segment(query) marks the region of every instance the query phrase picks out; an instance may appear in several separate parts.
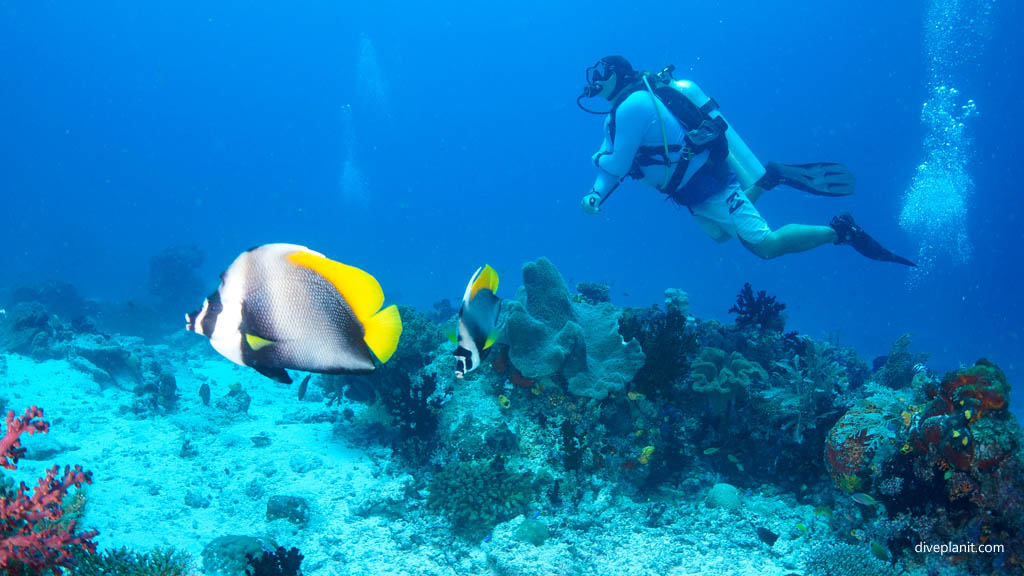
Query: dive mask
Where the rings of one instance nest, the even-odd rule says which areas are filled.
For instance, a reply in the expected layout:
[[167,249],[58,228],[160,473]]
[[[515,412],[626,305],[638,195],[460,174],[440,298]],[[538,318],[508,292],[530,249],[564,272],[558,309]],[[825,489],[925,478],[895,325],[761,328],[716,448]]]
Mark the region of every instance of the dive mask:
[[577,99],[577,105],[586,112],[594,114],[604,114],[608,112],[597,112],[584,107],[581,101],[585,98],[590,98],[598,96],[604,88],[604,82],[611,78],[615,71],[608,64],[605,59],[601,59],[591,66],[586,69],[586,83],[581,94]]

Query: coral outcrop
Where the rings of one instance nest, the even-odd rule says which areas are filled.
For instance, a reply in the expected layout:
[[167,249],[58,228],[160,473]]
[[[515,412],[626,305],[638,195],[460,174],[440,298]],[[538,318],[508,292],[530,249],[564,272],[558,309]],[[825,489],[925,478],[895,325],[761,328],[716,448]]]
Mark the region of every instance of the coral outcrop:
[[524,377],[533,380],[548,378],[564,379],[571,394],[598,399],[604,399],[609,393],[623,389],[643,365],[645,357],[638,341],[624,342],[618,330],[621,311],[605,301],[597,304],[572,301],[566,284],[553,264],[544,257],[523,266],[524,292],[518,300],[510,303],[505,332],[508,341],[510,361]]
[[693,389],[707,396],[714,412],[720,412],[726,408],[731,401],[746,390],[754,379],[767,380],[767,374],[761,366],[754,362],[749,361],[737,352],[727,353],[719,348],[705,348],[693,363],[690,368],[693,379]]
[[497,457],[492,460],[452,464],[435,474],[430,486],[428,505],[447,514],[456,532],[471,539],[482,538],[497,524],[508,520],[521,513],[532,497],[531,478],[526,474],[507,470],[504,459]]

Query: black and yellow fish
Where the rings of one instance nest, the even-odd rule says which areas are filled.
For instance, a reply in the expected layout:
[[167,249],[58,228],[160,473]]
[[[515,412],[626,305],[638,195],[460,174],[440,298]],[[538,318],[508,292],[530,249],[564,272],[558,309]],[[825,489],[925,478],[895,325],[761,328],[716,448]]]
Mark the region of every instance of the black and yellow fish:
[[456,377],[461,378],[467,373],[478,367],[489,351],[497,336],[497,321],[500,310],[500,301],[496,294],[499,281],[498,274],[488,264],[476,271],[467,286],[459,313],[456,341],[457,347],[453,354],[456,356]]
[[219,288],[206,299],[201,309],[186,315],[186,329],[209,337],[212,345],[219,353],[237,364],[248,366],[277,381],[291,383],[287,369],[330,374],[371,372],[375,369],[374,358],[386,363],[396,349],[402,330],[401,318],[395,305],[381,309],[385,298],[375,277],[359,269],[334,261],[303,246],[276,243],[259,246],[242,253],[222,274]]

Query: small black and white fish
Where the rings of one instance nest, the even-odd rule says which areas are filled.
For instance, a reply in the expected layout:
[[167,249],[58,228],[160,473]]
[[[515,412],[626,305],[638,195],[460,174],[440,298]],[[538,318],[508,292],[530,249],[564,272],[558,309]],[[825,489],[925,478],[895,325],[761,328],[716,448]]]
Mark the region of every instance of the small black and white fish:
[[488,264],[476,271],[467,286],[459,313],[456,337],[457,348],[453,353],[456,357],[456,378],[462,378],[469,372],[477,368],[486,356],[497,337],[497,322],[500,309],[500,300],[496,295],[499,282],[498,274]]
[[237,364],[248,366],[273,379],[285,383],[292,381],[285,369],[331,374],[372,372],[375,368],[374,357],[386,363],[397,347],[402,328],[399,312],[394,304],[383,309],[384,295],[377,279],[362,270],[334,261],[305,247],[291,244],[267,244],[245,251],[222,273],[220,287],[206,299],[201,309],[186,315],[186,329],[209,337],[212,345],[219,353]]

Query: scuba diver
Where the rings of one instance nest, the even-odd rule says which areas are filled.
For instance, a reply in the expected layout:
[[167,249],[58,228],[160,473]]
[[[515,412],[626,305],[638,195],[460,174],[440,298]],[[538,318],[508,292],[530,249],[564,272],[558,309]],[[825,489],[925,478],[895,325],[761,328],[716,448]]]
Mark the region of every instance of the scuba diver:
[[766,260],[828,244],[849,245],[868,258],[912,266],[916,264],[886,249],[860,228],[848,213],[833,218],[828,226],[790,223],[772,231],[754,205],[764,191],[783,184],[822,196],[844,196],[854,192],[855,179],[845,166],[833,162],[795,165],[770,162],[763,167],[718,110],[718,104],[691,81],[672,79],[673,66],[666,67],[658,74],[637,72],[624,57],[615,55],[603,58],[587,69],[587,84],[576,102],[586,113],[605,114],[584,107],[583,98],[602,97],[612,104],[605,121],[605,139],[592,159],[599,172],[593,188],[581,201],[583,210],[594,215],[627,177],[640,180],[689,210],[704,231],[720,243],[736,235],[749,251]]

